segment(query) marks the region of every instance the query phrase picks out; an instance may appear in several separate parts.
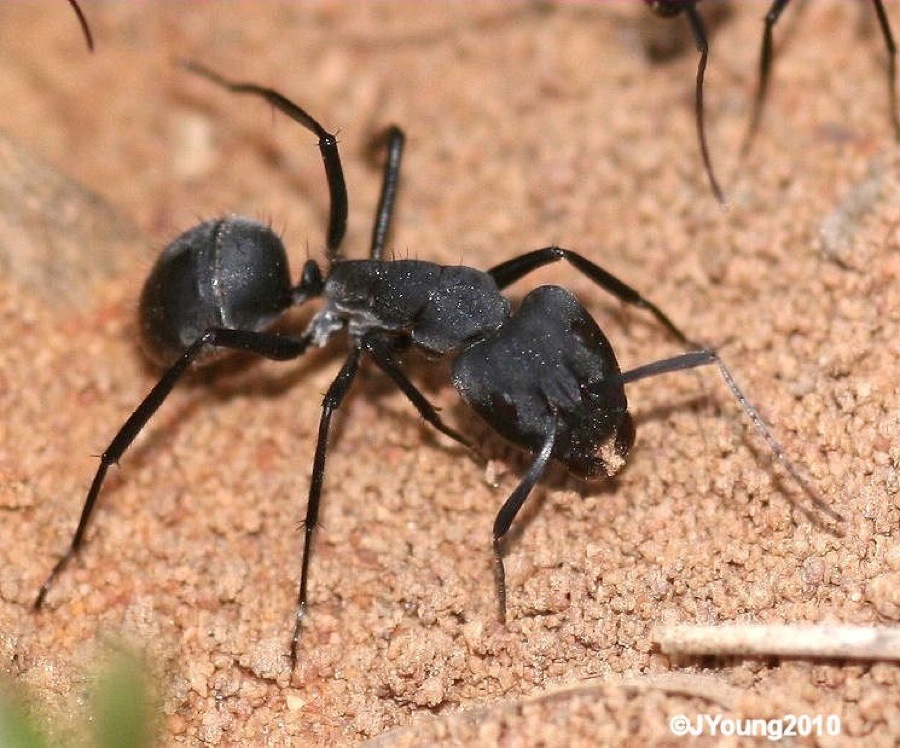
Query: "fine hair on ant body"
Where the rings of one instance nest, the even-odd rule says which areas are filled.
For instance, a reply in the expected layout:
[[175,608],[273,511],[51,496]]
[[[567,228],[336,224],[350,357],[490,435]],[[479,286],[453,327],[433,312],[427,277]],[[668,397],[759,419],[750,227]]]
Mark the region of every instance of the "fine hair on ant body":
[[[345,361],[324,396],[308,495],[298,596],[290,654],[295,666],[302,622],[307,610],[311,548],[318,519],[332,415],[343,401],[366,355],[396,384],[426,422],[469,449],[471,442],[447,424],[402,369],[397,354],[409,346],[451,361],[452,383],[463,399],[497,432],[532,455],[533,462],[496,516],[492,533],[500,615],[505,621],[507,597],[502,544],[521,507],[553,459],[583,479],[612,476],[622,468],[636,435],[624,388],[637,380],[704,366],[716,365],[729,389],[775,456],[818,509],[837,522],[842,518],[825,504],[785,453],[715,351],[695,345],[662,310],[612,274],[574,251],[552,245],[519,255],[486,271],[419,260],[383,258],[399,183],[404,134],[397,126],[388,127],[384,136],[387,154],[368,258],[351,261],[338,254],[347,221],[347,193],[336,139],[305,111],[272,89],[230,80],[195,64],[188,69],[231,92],[262,98],[317,136],[330,194],[325,271],[314,259],[306,260],[297,285],[291,283],[284,245],[271,228],[249,218],[231,217],[203,222],[181,235],[164,250],[146,281],[139,304],[139,322],[145,348],[168,368],[104,450],[69,547],[42,584],[33,607],[40,608],[57,577],[79,550],[109,467],[118,461],[187,370],[228,351],[244,351],[272,360],[298,359],[312,346],[324,346],[336,332],[345,332],[351,345]],[[529,292],[514,309],[501,291],[535,270],[562,259],[619,301],[647,311],[689,351],[622,372],[605,335],[575,296],[559,286],[541,286]],[[319,297],[324,302],[301,335],[266,331],[285,311]],[[797,506],[815,522],[813,511]]]

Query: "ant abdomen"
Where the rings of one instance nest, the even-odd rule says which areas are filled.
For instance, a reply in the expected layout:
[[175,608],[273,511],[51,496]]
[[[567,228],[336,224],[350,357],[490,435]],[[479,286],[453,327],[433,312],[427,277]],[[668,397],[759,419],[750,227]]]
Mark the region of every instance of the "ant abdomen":
[[[188,230],[172,242],[160,255],[144,286],[139,303],[139,322],[144,350],[151,359],[163,365],[171,364],[209,328],[224,328],[260,331],[268,327],[291,303],[291,284],[286,253],[280,238],[266,225],[243,216],[206,221]],[[208,362],[216,351],[211,351],[203,360]]]

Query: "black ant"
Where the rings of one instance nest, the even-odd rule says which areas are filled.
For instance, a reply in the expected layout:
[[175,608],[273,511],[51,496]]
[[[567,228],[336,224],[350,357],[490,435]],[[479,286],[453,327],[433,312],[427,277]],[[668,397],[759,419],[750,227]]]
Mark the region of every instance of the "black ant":
[[[696,7],[698,0],[644,0],[653,12],[662,17],[669,18],[684,14],[691,29],[700,56],[696,78],[695,115],[701,154],[711,188],[717,200],[721,203],[725,202],[724,194],[714,173],[706,139],[703,94],[704,77],[709,55],[708,36],[705,25]],[[747,153],[758,128],[768,90],[773,56],[773,29],[790,0],[774,0],[765,16],[759,67],[759,78],[752,116],[742,150]],[[882,0],[872,0],[888,53],[888,78],[890,114],[896,137],[900,140],[900,117],[895,93],[896,83],[896,62],[897,50]]]
[[[427,422],[468,449],[471,442],[448,425],[401,368],[397,353],[412,346],[433,357],[450,356],[453,384],[463,399],[497,432],[535,456],[524,477],[500,509],[492,528],[501,620],[505,620],[506,595],[502,542],[528,496],[553,459],[583,479],[613,476],[623,467],[636,435],[627,404],[624,386],[641,379],[713,364],[772,451],[818,509],[837,521],[842,519],[822,501],[786,455],[715,351],[695,345],[659,308],[621,280],[577,253],[554,245],[528,252],[484,271],[464,266],[445,266],[422,260],[386,260],[384,251],[398,187],[405,136],[396,125],[384,133],[387,155],[368,259],[346,260],[338,254],[347,221],[347,192],[336,139],[308,113],[272,89],[231,81],[193,63],[189,69],[231,92],[260,97],[316,135],[331,193],[325,272],[314,259],[305,261],[298,284],[291,284],[285,248],[277,235],[267,226],[248,218],[231,217],[207,221],[189,229],[164,250],[145,283],[139,305],[140,328],[146,349],[169,368],[120,429],[102,455],[70,545],[41,587],[33,607],[40,609],[55,579],[79,550],[109,467],[116,463],[192,364],[205,363],[228,351],[245,351],[274,361],[300,358],[312,346],[324,346],[336,332],[347,332],[351,350],[324,397],[309,490],[295,623],[290,652],[294,665],[305,611],[313,533],[317,525],[332,415],[344,399],[365,355],[391,378]],[[500,292],[536,269],[563,259],[613,297],[650,313],[688,352],[622,372],[609,341],[581,303],[567,289],[544,285],[528,293],[515,310]],[[265,329],[287,309],[319,297],[325,301],[301,335],[269,332]],[[815,521],[812,510],[798,508]]]

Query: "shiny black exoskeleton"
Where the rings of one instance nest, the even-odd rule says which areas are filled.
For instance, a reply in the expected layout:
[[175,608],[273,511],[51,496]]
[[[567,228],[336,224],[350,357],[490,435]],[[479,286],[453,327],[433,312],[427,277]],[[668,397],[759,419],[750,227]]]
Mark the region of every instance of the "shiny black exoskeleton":
[[[222,351],[242,350],[277,361],[298,358],[311,346],[324,346],[337,332],[348,335],[350,352],[324,398],[308,499],[298,601],[291,653],[294,663],[306,602],[312,536],[317,524],[331,417],[344,399],[365,354],[395,382],[428,423],[465,446],[469,442],[442,419],[401,368],[395,353],[409,346],[452,359],[452,381],[459,394],[499,433],[535,456],[529,470],[498,513],[492,530],[501,610],[505,616],[505,584],[501,544],[519,510],[552,459],[583,478],[613,475],[621,469],[634,440],[634,426],[628,411],[624,385],[639,379],[710,364],[718,366],[728,385],[776,455],[819,507],[830,512],[795,470],[714,351],[694,346],[660,309],[611,274],[575,252],[552,246],[524,254],[484,271],[417,260],[384,260],[383,253],[399,180],[404,134],[394,126],[385,133],[387,158],[368,260],[345,260],[338,255],[347,217],[347,197],[336,139],[304,111],[271,89],[231,82],[195,65],[192,70],[230,90],[262,97],[318,135],[331,196],[326,270],[308,259],[295,286],[291,284],[285,248],[271,228],[248,218],[232,217],[205,222],[184,233],[163,252],[147,280],[140,302],[140,325],[147,352],[169,368],[121,428],[103,454],[70,546],[41,587],[35,606],[40,607],[55,578],[78,551],[109,466],[117,462],[189,366]],[[515,309],[501,292],[530,272],[562,259],[620,300],[647,310],[691,351],[622,373],[609,341],[579,301],[563,287],[543,286],[529,292]],[[317,298],[324,302],[301,335],[267,332],[267,328],[288,308]]]

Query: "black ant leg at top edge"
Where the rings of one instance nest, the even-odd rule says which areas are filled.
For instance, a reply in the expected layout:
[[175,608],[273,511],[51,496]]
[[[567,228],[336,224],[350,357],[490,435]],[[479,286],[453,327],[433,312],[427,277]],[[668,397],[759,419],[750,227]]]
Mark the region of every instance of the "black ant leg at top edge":
[[712,191],[718,202],[722,204],[726,203],[725,195],[715,175],[709,150],[705,124],[703,91],[705,74],[709,55],[708,37],[703,23],[694,3],[690,3],[685,10],[686,15],[693,34],[700,57],[698,63],[695,98],[695,116],[702,159]]
[[896,93],[896,81],[897,49],[884,6],[882,0],[872,0],[888,53],[888,90],[890,115],[896,139],[900,141],[900,112],[898,112],[898,105]]
[[41,587],[33,606],[34,610],[41,608],[48,592],[54,581],[80,548],[96,502],[110,466],[116,464],[152,416],[156,413],[181,377],[193,362],[208,348],[220,348],[248,352],[273,360],[283,361],[299,357],[305,352],[311,341],[306,337],[296,338],[285,335],[219,328],[214,328],[203,333],[165,373],[122,426],[101,456],[100,463],[87,495],[76,531],[68,549],[59,560]]
[[[742,148],[742,152],[745,156],[749,151],[759,127],[765,102],[768,94],[773,56],[773,30],[790,0],[774,0],[764,18],[764,30],[761,45],[757,91],[750,123]],[[881,31],[888,53],[888,82],[889,110],[895,137],[900,141],[900,115],[896,95],[896,65],[897,49],[884,6],[883,0],[872,0]]]
[[89,51],[94,52],[94,42],[91,30],[84,14],[77,1],[75,0],[68,0],[69,4],[75,13],[82,30],[85,41]]
[[662,310],[631,287],[595,263],[575,252],[554,245],[535,250],[511,259],[493,267],[487,271],[493,278],[501,290],[516,282],[526,275],[543,266],[561,260],[565,260],[600,287],[624,303],[649,311],[667,330],[678,341],[690,348],[702,348],[702,346],[690,340],[669,318]]
[[248,83],[233,82],[194,62],[183,62],[184,68],[203,77],[233,93],[248,94],[262,98],[275,108],[287,115],[316,135],[319,139],[319,148],[323,159],[330,196],[330,211],[326,242],[329,263],[339,259],[339,247],[346,231],[348,208],[347,190],[339,153],[336,136],[328,132],[311,116],[304,110],[276,91],[272,89]]
[[782,13],[790,0],[774,0],[764,19],[764,30],[761,44],[758,85],[750,125],[742,149],[743,154],[748,153],[759,126],[770,80],[773,51],[773,30]]
[[702,159],[711,189],[718,202],[724,205],[726,202],[724,193],[715,175],[708,146],[705,123],[703,88],[709,53],[708,33],[696,6],[698,0],[645,0],[645,2],[656,15],[665,18],[672,18],[684,12],[691,30],[699,56],[695,94],[695,118]]

